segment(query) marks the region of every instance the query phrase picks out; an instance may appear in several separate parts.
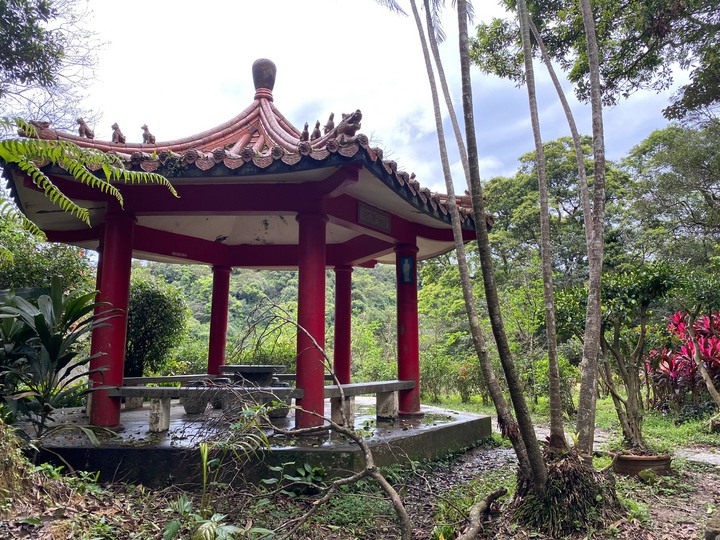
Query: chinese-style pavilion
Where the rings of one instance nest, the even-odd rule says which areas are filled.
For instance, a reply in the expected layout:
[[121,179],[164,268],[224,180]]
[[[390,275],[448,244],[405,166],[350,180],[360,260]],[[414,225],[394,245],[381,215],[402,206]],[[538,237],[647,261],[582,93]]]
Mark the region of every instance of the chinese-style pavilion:
[[[395,264],[397,271],[397,326],[399,379],[417,381],[414,389],[400,392],[400,413],[407,415],[420,414],[420,396],[416,262],[451,250],[454,246],[446,197],[420,187],[413,175],[398,170],[395,162],[383,160],[382,150],[370,147],[367,136],[359,134],[361,115],[359,110],[334,120],[332,115],[321,131],[319,121],[312,132],[295,128],[275,107],[272,94],[276,69],[272,62],[261,58],[252,65],[256,93],[249,107],[228,122],[193,136],[158,144],[144,125],[143,144],[127,143],[116,124],[112,141],[98,141],[80,120],[80,136],[43,127],[37,131],[41,139],[72,141],[80,146],[118,154],[132,170],[161,173],[173,183],[179,198],[160,185],[120,185],[125,204],[77,182],[59,167],[47,170],[50,177],[63,191],[90,211],[92,227],[56,208],[21,170],[11,169],[8,179],[20,209],[45,232],[50,241],[68,243],[99,251],[97,283],[100,301],[127,310],[132,258],[183,264],[207,264],[214,269],[208,362],[208,373],[217,374],[225,356],[230,270],[234,267],[299,270],[297,323],[308,332],[298,332],[296,385],[305,391],[298,405],[306,411],[323,415],[324,368],[322,355],[311,342],[325,346],[325,268],[332,267],[336,275],[334,369],[341,383],[350,383],[351,329],[351,277],[353,267],[372,266],[378,263]],[[92,333],[92,351],[100,354],[90,367],[107,369],[95,384],[122,385],[127,320],[124,315]],[[90,416],[93,425],[114,426],[120,422],[120,399],[95,391]],[[466,240],[474,239],[474,223],[468,197],[458,200]],[[318,416],[297,411],[296,426],[307,427],[320,423]]]

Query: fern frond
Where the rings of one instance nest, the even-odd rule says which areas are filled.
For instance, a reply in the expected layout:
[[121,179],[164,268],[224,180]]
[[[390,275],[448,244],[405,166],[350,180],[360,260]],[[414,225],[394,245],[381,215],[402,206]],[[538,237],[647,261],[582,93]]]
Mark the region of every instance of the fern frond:
[[45,234],[17,208],[13,202],[0,195],[0,220],[12,223],[19,226],[26,231],[42,240],[46,239]]
[[46,197],[64,211],[70,213],[90,226],[89,213],[86,209],[81,207],[70,199],[56,186],[52,182],[32,161],[16,161],[17,166],[24,172],[30,176],[34,184],[43,191]]
[[88,171],[84,164],[76,161],[65,162],[64,160],[60,165],[71,174],[78,181],[102,192],[103,193],[111,195],[117,199],[121,206],[123,205],[123,198],[118,189],[111,184]]
[[[70,141],[44,140],[37,139],[37,131],[35,126],[18,118],[0,117],[0,129],[4,128],[8,130],[14,127],[23,135],[36,138],[13,138],[0,140],[0,163],[13,164],[28,175],[36,186],[41,189],[48,199],[65,211],[90,225],[89,212],[73,201],[62,192],[40,168],[49,162],[64,169],[77,181],[116,199],[123,206],[123,196],[112,182],[157,184],[166,187],[175,197],[179,197],[177,191],[168,179],[159,174],[127,170],[121,156],[91,148],[84,148]],[[40,232],[38,227],[33,224],[18,210],[12,211],[0,198],[0,216],[14,216],[28,230],[36,234]],[[103,174],[95,174],[91,171],[101,169]]]
[[177,198],[179,198],[177,191],[169,180],[160,174],[125,170],[121,170],[121,179],[126,183],[135,184],[141,182],[148,184],[158,184],[164,186]]

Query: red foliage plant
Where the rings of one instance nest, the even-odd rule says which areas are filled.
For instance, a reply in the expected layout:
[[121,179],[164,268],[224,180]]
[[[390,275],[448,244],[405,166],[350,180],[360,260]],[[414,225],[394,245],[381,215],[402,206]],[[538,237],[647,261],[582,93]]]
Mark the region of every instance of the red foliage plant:
[[[688,331],[688,314],[678,311],[670,317],[666,328],[673,344],[670,348],[665,347],[649,351],[645,360],[647,372],[652,383],[655,405],[661,408],[674,408],[676,412],[686,405],[699,405],[710,397],[694,360],[695,346]],[[714,312],[709,316],[704,316],[697,319],[693,325],[702,361],[716,384],[720,381],[720,312]]]

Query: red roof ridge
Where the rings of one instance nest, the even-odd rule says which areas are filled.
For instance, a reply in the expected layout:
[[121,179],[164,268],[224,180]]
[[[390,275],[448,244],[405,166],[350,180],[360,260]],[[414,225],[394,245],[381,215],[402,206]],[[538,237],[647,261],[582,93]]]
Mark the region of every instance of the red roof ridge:
[[[269,59],[258,59],[253,65],[253,77],[256,91],[253,102],[235,117],[215,127],[190,136],[168,141],[154,142],[155,137],[143,126],[147,143],[126,143],[121,133],[113,138],[121,142],[95,140],[93,132],[79,119],[79,135],[51,129],[48,124],[35,123],[39,139],[71,141],[79,146],[117,154],[138,169],[150,172],[160,172],[170,159],[182,167],[193,165],[204,172],[221,163],[232,171],[250,162],[263,170],[277,160],[291,166],[304,159],[323,160],[336,153],[347,158],[352,158],[362,149],[371,163],[378,162],[397,189],[407,190],[410,196],[433,209],[447,215],[448,196],[422,187],[413,174],[399,170],[396,161],[383,159],[383,149],[370,147],[368,137],[357,131],[361,128],[362,113],[359,109],[342,117],[336,124],[332,112],[321,136],[318,121],[311,137],[306,123],[303,132],[296,128],[274,105],[272,91],[275,82],[276,66]],[[458,196],[457,202],[462,218],[471,216],[472,203],[469,197]]]
[[[100,141],[87,136],[87,132],[80,130],[80,135],[52,129],[48,126],[38,127],[38,137],[43,139],[72,141],[80,146],[129,156],[136,152],[157,153],[164,151],[179,153],[192,149],[209,152],[219,148],[229,148],[234,153],[239,153],[248,145],[258,152],[271,152],[274,146],[279,146],[289,152],[297,152],[304,141],[302,132],[293,125],[273,104],[272,90],[276,70],[275,66],[270,60],[260,59],[253,64],[253,77],[256,88],[255,98],[249,106],[235,117],[217,126],[193,135],[173,140],[149,143],[127,143],[124,136],[117,141]],[[358,110],[348,115],[343,115],[343,121],[323,135],[309,142],[313,150],[323,149],[329,142],[338,136],[353,135],[360,128],[359,119],[362,113]],[[354,127],[348,129],[348,123]],[[115,123],[113,127],[119,129]]]

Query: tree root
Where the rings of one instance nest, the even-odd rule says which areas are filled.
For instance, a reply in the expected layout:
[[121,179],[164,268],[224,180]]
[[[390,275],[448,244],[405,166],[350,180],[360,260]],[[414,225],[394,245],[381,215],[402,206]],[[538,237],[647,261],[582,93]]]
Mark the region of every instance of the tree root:
[[493,492],[483,499],[472,506],[469,512],[470,523],[467,529],[457,540],[471,540],[475,539],[483,528],[482,522],[484,516],[488,514],[493,502],[507,493],[507,488],[503,487]]
[[545,492],[539,495],[527,486],[518,484],[515,499],[511,506],[513,520],[520,524],[555,538],[582,531],[593,526],[600,526],[609,520],[616,519],[622,510],[615,492],[614,477],[598,472],[582,461],[577,453],[570,451],[562,457],[548,462],[548,480]]

